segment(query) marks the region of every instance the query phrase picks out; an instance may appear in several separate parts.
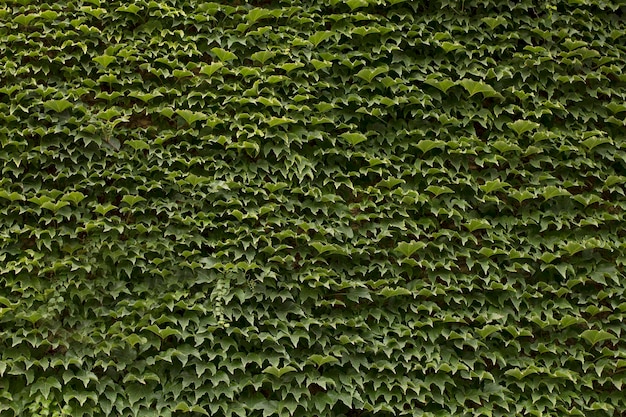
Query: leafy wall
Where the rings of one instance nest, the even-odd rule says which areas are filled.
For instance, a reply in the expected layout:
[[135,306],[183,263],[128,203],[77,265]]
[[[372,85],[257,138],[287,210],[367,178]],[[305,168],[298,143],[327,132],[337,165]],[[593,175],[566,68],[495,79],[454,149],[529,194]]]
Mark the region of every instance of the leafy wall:
[[446,1],[356,0],[212,2],[196,0],[104,1],[98,0],[14,1],[0,5],[0,156],[0,416],[512,416],[620,416],[626,409],[625,275],[626,83],[626,24],[623,0],[517,1],[480,0]]

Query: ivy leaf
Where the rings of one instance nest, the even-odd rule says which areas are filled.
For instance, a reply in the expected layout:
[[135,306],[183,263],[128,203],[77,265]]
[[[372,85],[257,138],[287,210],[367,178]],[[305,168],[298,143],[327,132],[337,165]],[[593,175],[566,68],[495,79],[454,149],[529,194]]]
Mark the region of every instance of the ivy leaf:
[[508,193],[508,196],[516,200],[520,203],[528,199],[534,198],[535,194],[527,190],[513,190]]
[[93,61],[97,62],[99,64],[103,67],[106,68],[112,63],[116,61],[116,57],[108,55],[102,55],[97,57],[93,58]]
[[314,47],[316,47],[322,42],[330,38],[334,33],[330,31],[320,31],[315,33],[309,37],[309,42],[311,42],[312,43]]
[[486,338],[490,335],[500,330],[500,327],[499,327],[495,325],[487,325],[482,328],[475,331],[484,339]]
[[174,409],[174,411],[181,411],[187,413],[191,413],[196,412],[205,415],[209,416],[210,414],[202,407],[198,405],[195,405],[191,406],[184,402],[179,402]]
[[140,196],[130,195],[125,195],[121,200],[122,202],[127,204],[131,207],[140,202],[146,201],[145,197]]
[[368,6],[368,1],[364,0],[349,0],[345,2],[350,8],[353,11],[359,8],[366,7]]
[[164,329],[162,329],[159,327],[155,325],[151,325],[143,328],[143,330],[147,330],[153,333],[158,336],[162,339],[166,339],[168,337],[173,335],[180,336],[181,336],[181,334],[179,330],[169,327],[169,326]]
[[150,148],[149,144],[142,140],[137,139],[133,139],[131,140],[127,140],[124,145],[127,145],[131,147],[135,150],[149,150]]
[[445,142],[441,140],[434,140],[427,139],[423,140],[420,140],[416,146],[424,153],[425,153],[435,148],[439,148],[440,149],[445,148]]
[[60,113],[73,106],[73,104],[67,100],[65,99],[61,99],[57,100],[51,100],[44,102],[44,107],[45,107],[54,111],[58,113]]
[[87,196],[80,192],[70,192],[70,193],[63,195],[61,198],[62,201],[69,201],[75,204],[79,204],[82,200],[86,198],[86,197]]
[[139,345],[143,345],[147,343],[148,339],[146,338],[133,333],[125,338],[123,340],[131,346],[131,347],[137,344]]
[[115,206],[109,203],[109,204],[104,205],[100,204],[99,203],[93,211],[104,216],[110,211],[117,209],[118,207]]
[[194,73],[192,71],[188,70],[185,69],[185,70],[176,69],[172,71],[172,75],[176,78],[181,79],[181,78],[192,77],[194,76]]
[[424,242],[414,241],[412,242],[400,242],[397,247],[396,250],[400,253],[407,257],[411,257],[414,253],[426,247],[426,245]]
[[69,204],[71,204],[66,201],[59,201],[54,203],[50,201],[49,201],[42,204],[41,207],[56,213],[57,212],[61,209],[67,206],[69,206]]
[[332,363],[339,362],[339,361],[336,357],[328,355],[323,355],[315,354],[310,356],[309,357],[307,361],[307,362],[311,362],[317,365],[318,367],[328,363]]
[[406,295],[411,295],[412,293],[411,291],[405,288],[401,287],[392,288],[388,287],[384,287],[379,293],[381,295],[386,298],[388,298]]
[[446,186],[442,186],[433,185],[426,187],[426,191],[431,192],[434,196],[438,197],[440,195],[450,193],[454,193],[454,191],[450,188]]
[[267,120],[268,125],[271,127],[277,126],[279,125],[291,123],[295,123],[297,121],[295,120],[290,118],[284,117],[272,117]]
[[544,189],[541,193],[545,200],[547,200],[560,196],[570,196],[571,194],[570,192],[564,189],[554,186],[548,186],[544,188]]
[[606,331],[602,330],[587,330],[581,333],[581,337],[583,338],[593,346],[597,343],[607,340],[616,340],[617,338],[616,336]]
[[0,198],[4,198],[11,201],[11,202],[18,201],[24,201],[25,197],[21,194],[14,192],[9,193],[5,190],[0,190]]
[[346,132],[340,135],[340,137],[344,139],[349,143],[354,146],[358,144],[367,140],[367,136],[363,134],[358,132],[352,133]]
[[149,93],[143,93],[136,91],[131,92],[127,95],[130,97],[136,98],[140,100],[145,103],[147,103],[153,100],[154,98],[162,96],[163,95],[159,92]]
[[463,45],[462,45],[458,43],[454,43],[446,41],[445,41],[440,44],[440,47],[447,53],[448,53],[452,51],[460,49],[464,49]]
[[135,4],[131,4],[127,5],[121,6],[116,9],[116,11],[130,13],[138,16],[138,12],[142,10],[142,8]]
[[356,76],[368,82],[369,83],[377,76],[388,72],[390,68],[386,65],[373,69],[365,68],[360,71],[356,74]]
[[425,83],[434,87],[445,93],[452,87],[456,85],[456,82],[453,81],[449,79],[440,80],[434,79],[428,79],[424,81]]
[[588,150],[592,150],[596,147],[606,143],[611,143],[611,140],[607,138],[603,137],[596,137],[594,136],[583,141],[582,143]]
[[480,93],[486,98],[493,97],[502,97],[493,87],[489,85],[484,83],[466,79],[463,80],[459,83],[470,93],[470,97]]
[[214,62],[209,65],[206,65],[202,67],[199,71],[199,73],[209,76],[210,76],[215,73],[218,69],[222,68],[225,65],[221,62]]
[[51,389],[55,389],[61,391],[62,387],[59,381],[55,378],[50,376],[46,378],[39,378],[31,387],[30,391],[30,395],[33,396],[38,392],[41,392],[45,399],[48,399]]
[[271,374],[279,378],[288,373],[293,372],[298,370],[292,366],[287,366],[280,368],[278,368],[274,366],[267,366],[263,371],[263,372]]
[[507,123],[507,126],[513,130],[519,135],[521,135],[524,133],[537,128],[540,126],[538,123],[525,120],[518,120],[514,122]]
[[522,150],[518,145],[509,143],[509,142],[502,140],[498,141],[497,141],[491,145],[493,148],[497,149],[500,153],[504,153],[512,151],[518,151],[518,152]]
[[483,219],[472,219],[472,220],[465,224],[464,226],[471,232],[482,229],[491,229],[492,227],[487,220]]
[[253,24],[259,20],[272,16],[272,12],[270,10],[262,8],[254,8],[247,13],[245,17],[249,24]]
[[225,62],[231,61],[237,59],[237,56],[233,53],[224,49],[217,47],[215,47],[210,50],[217,56],[217,57],[220,61]]
[[101,111],[95,116],[98,118],[104,120],[109,121],[112,119],[121,115],[121,113],[118,109],[113,107],[106,110]]
[[501,181],[500,179],[496,179],[496,180],[487,181],[486,183],[480,186],[479,186],[482,191],[486,193],[490,193],[502,190],[510,186],[510,184],[506,182]]
[[490,29],[490,30],[494,30],[497,27],[501,25],[505,25],[507,21],[504,17],[500,16],[496,17],[485,17],[481,19],[481,21],[487,24]]
[[183,110],[176,110],[176,114],[180,116],[186,121],[188,125],[192,126],[196,121],[203,120],[205,120],[209,117],[204,114],[200,112],[196,112],[189,110],[185,109]]
[[274,57],[275,56],[275,52],[269,51],[258,51],[260,52],[253,53],[250,57],[252,60],[257,61],[263,64],[268,60]]
[[613,102],[607,105],[606,104],[606,108],[610,110],[613,114],[615,114],[626,111],[626,104],[619,104]]

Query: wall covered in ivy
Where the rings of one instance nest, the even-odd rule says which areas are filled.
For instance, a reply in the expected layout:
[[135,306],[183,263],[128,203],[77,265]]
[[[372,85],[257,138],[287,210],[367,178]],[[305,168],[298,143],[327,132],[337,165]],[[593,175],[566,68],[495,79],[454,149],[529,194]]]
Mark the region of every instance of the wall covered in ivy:
[[76,416],[320,416],[339,417],[440,416],[623,416],[626,409],[626,294],[626,194],[626,4],[623,0],[515,1],[493,0],[309,0],[303,1],[105,0],[6,0],[0,9],[0,416]]

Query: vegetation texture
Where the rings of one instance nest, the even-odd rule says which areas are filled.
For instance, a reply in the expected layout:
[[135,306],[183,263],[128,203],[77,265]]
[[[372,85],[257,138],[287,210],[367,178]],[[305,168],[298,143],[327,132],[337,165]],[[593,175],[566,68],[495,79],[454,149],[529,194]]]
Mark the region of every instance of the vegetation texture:
[[623,416],[626,409],[625,187],[626,173],[626,5],[623,0],[515,1],[306,0],[302,1],[90,0],[6,0],[0,10],[0,416],[376,416]]

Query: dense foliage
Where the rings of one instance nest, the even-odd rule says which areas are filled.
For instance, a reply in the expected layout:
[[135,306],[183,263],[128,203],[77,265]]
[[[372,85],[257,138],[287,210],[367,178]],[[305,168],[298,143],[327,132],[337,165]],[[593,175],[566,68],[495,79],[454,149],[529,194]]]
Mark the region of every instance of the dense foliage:
[[8,0],[0,8],[0,414],[4,416],[486,416],[618,416],[626,410],[625,274],[626,84],[625,1],[381,0],[238,1],[166,0],[109,1],[99,0]]

